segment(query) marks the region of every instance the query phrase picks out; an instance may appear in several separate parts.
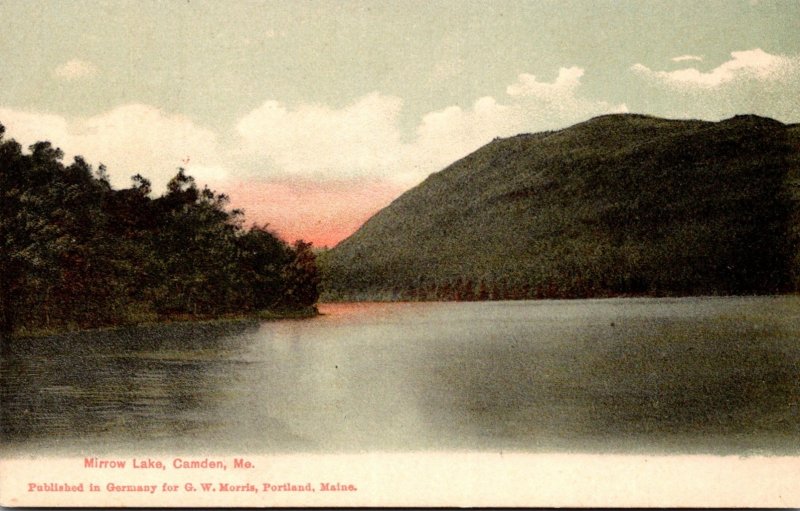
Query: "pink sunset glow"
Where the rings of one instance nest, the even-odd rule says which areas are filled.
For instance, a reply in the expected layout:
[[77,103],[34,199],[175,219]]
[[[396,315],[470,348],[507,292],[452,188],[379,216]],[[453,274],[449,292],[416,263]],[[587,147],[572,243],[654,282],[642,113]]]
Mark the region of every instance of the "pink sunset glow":
[[230,207],[244,209],[246,225],[259,224],[268,224],[268,228],[290,243],[298,239],[312,242],[317,247],[332,247],[355,231],[373,214],[387,205],[405,190],[399,185],[371,180],[372,181],[315,183],[310,181],[262,182],[227,182],[212,186],[217,191],[227,194],[231,199]]

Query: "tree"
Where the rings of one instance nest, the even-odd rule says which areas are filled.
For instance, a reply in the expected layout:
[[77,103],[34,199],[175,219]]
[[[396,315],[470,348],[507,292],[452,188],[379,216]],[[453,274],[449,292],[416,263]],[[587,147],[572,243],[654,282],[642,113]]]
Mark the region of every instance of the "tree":
[[24,187],[24,173],[23,166],[25,162],[19,144],[12,140],[4,140],[5,127],[0,123],[0,338],[6,337],[13,329],[24,286],[22,280],[24,276],[25,261],[17,249],[23,240],[25,234],[18,221],[18,215],[21,209],[21,194]]
[[68,166],[62,164],[63,153],[48,142],[37,142],[26,155],[15,141],[3,139],[4,130],[0,124],[0,281],[0,334],[5,338],[18,327],[69,326],[90,327],[125,323],[140,316],[194,315],[207,317],[232,312],[283,307],[295,308],[311,306],[318,298],[319,275],[311,245],[300,240],[291,248],[264,227],[243,228],[243,212],[228,209],[228,197],[206,188],[198,189],[193,178],[180,169],[162,196],[151,200],[151,182],[137,174],[128,189],[116,190],[111,186],[105,166],[95,172],[81,156]]
[[282,272],[284,267],[292,262],[293,254],[287,245],[268,230],[266,226],[254,226],[237,240],[240,256],[241,277],[244,284],[243,289],[247,289],[250,306],[255,309],[270,309],[282,301],[286,290],[286,283]]
[[293,256],[291,261],[284,269],[284,277],[286,284],[285,300],[288,305],[301,306],[310,306],[317,302],[319,295],[319,285],[321,279],[316,264],[316,258],[312,250],[312,244],[299,239],[293,246]]

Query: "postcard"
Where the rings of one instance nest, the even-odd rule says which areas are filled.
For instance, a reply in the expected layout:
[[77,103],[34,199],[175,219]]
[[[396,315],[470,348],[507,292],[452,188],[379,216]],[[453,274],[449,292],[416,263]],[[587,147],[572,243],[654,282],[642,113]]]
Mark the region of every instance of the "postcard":
[[796,1],[384,1],[10,1],[0,3],[0,466],[0,505],[8,507],[350,507],[354,506],[795,507],[800,505],[800,8]]

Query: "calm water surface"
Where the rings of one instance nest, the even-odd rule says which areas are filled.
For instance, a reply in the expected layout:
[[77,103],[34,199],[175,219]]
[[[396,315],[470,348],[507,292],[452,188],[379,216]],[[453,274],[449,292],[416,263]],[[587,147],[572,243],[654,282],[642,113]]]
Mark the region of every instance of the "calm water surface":
[[778,297],[646,299],[453,303],[323,304],[323,315],[306,321],[188,323],[92,332],[14,341],[13,354],[0,365],[0,449],[6,452],[100,453],[104,451],[329,452],[445,450],[598,451],[634,452],[799,453],[800,433],[800,296]]

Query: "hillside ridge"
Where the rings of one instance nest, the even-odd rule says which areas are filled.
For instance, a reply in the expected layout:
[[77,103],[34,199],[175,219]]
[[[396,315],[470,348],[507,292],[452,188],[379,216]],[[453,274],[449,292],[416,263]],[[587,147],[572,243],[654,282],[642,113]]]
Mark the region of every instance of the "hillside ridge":
[[561,130],[498,138],[434,174],[393,201],[324,256],[326,299],[471,299],[606,296],[625,294],[675,295],[785,292],[796,288],[796,190],[788,184],[797,176],[796,128],[765,117],[741,114],[719,122],[663,119],[639,114],[614,114],[597,117]]

